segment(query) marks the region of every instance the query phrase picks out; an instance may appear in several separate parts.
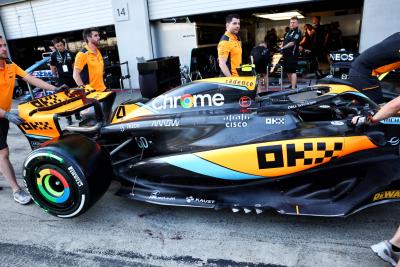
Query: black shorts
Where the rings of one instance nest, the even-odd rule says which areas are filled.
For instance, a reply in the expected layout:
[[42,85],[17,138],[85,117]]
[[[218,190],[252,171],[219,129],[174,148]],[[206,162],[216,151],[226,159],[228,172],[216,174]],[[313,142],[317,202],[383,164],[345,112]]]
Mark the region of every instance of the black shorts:
[[297,57],[293,56],[286,56],[284,57],[283,68],[283,72],[288,73],[296,73],[297,68],[298,64],[298,60]]
[[354,69],[350,69],[349,76],[349,80],[353,86],[354,88],[368,96],[371,99],[375,102],[379,104],[384,102],[382,91],[379,80],[377,78],[367,74],[364,74]]
[[0,150],[4,149],[8,147],[7,142],[7,138],[9,127],[9,121],[3,118],[1,118],[0,121]]

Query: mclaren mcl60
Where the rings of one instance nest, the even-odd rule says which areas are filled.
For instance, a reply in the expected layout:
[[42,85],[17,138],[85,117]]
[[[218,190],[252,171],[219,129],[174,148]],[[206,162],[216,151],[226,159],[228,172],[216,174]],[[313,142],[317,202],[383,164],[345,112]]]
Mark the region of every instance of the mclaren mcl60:
[[[377,111],[378,105],[345,82],[322,84],[294,90],[286,90],[263,95],[257,94],[257,77],[237,77],[233,78],[214,78],[197,81],[178,87],[154,98],[123,102],[112,112],[115,92],[97,92],[89,87],[84,90],[71,90],[40,98],[19,105],[19,114],[27,121],[19,127],[29,141],[33,150],[24,161],[23,172],[27,187],[36,204],[49,213],[64,218],[77,216],[89,209],[106,191],[112,179],[118,180],[121,186],[117,194],[132,199],[156,204],[220,209],[225,208],[260,213],[270,208],[284,214],[327,216],[346,216],[373,205],[400,200],[400,170],[399,157],[400,117],[392,117],[375,126],[356,128],[348,124],[349,119],[358,114]],[[64,121],[67,116],[84,118],[69,124]]]

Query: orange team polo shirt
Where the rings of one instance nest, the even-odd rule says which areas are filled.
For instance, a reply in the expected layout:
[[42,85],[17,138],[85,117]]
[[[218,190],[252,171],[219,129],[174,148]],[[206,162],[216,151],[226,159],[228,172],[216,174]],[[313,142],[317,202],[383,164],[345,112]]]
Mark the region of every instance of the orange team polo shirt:
[[242,51],[241,42],[237,36],[233,34],[232,34],[227,31],[228,32],[225,32],[220,41],[218,45],[218,58],[222,58],[227,59],[227,65],[231,72],[232,76],[238,76],[238,73],[236,68],[240,67],[242,60]]
[[4,68],[0,68],[0,108],[6,111],[10,111],[12,103],[12,98],[14,90],[15,82],[16,75],[17,75],[22,78],[23,78],[28,75],[28,74],[17,65],[14,63],[10,61],[6,61],[5,66]]
[[84,84],[88,84],[97,91],[105,91],[106,87],[103,80],[104,64],[102,56],[99,50],[96,47],[97,54],[90,50],[90,48],[86,45],[82,50],[78,52],[75,59],[74,68],[81,70],[81,77]]

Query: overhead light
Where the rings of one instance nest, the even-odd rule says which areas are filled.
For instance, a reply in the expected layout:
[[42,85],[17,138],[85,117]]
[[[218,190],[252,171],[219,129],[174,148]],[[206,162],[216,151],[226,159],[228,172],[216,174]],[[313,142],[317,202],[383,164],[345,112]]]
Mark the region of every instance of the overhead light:
[[253,14],[254,16],[272,20],[288,20],[291,18],[296,16],[298,19],[305,18],[302,14],[297,11],[289,11],[291,12],[287,12],[268,14],[270,13],[262,14]]

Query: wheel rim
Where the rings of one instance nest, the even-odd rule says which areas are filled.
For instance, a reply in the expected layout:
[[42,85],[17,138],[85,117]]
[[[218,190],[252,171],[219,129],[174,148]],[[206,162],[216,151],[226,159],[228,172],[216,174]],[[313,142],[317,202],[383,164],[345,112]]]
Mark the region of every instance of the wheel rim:
[[59,172],[53,169],[46,168],[39,171],[38,176],[36,181],[38,189],[40,193],[45,199],[51,203],[56,204],[62,204],[67,201],[71,194],[70,187],[67,181],[63,175]]

